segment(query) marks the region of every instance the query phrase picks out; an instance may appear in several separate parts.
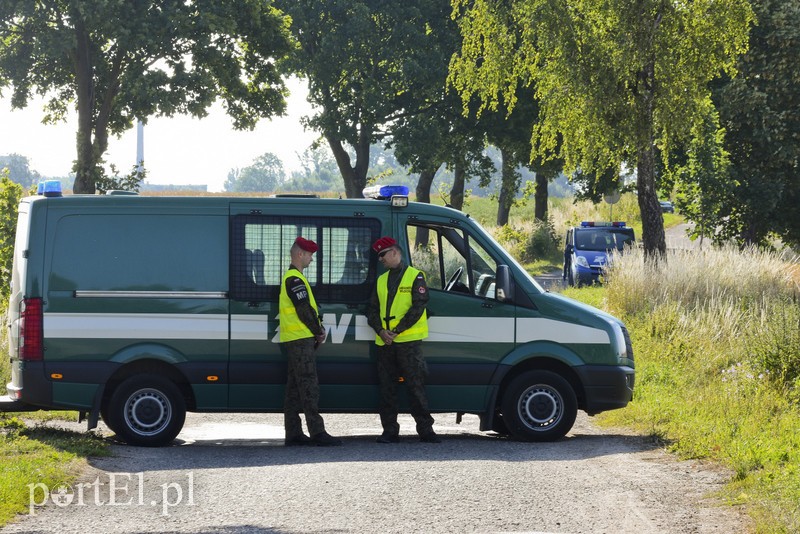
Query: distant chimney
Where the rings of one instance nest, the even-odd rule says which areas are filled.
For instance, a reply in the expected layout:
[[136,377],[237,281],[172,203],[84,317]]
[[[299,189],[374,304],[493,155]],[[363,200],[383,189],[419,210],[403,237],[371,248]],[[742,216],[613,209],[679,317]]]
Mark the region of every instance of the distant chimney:
[[144,143],[143,139],[144,135],[144,128],[143,123],[140,119],[137,123],[137,142],[136,163],[137,171],[141,173],[143,170],[143,159]]

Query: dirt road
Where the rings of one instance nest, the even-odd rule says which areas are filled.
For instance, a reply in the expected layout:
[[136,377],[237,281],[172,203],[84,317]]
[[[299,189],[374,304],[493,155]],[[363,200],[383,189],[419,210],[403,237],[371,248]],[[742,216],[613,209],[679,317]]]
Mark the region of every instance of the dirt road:
[[466,415],[461,425],[455,425],[455,414],[437,414],[436,430],[444,436],[441,444],[422,444],[413,436],[413,421],[407,415],[401,419],[404,442],[385,446],[373,441],[381,428],[376,415],[326,415],[328,430],[344,438],[344,446],[331,448],[282,447],[282,416],[257,414],[191,415],[175,446],[151,449],[114,445],[112,457],[93,459],[80,481],[61,493],[35,499],[38,504],[1,532],[119,532],[255,533],[298,532],[539,532],[562,533],[745,533],[746,520],[734,509],[720,505],[711,496],[729,475],[698,462],[679,462],[646,439],[598,428],[582,415],[566,439],[548,444],[521,443],[478,431],[478,418]]

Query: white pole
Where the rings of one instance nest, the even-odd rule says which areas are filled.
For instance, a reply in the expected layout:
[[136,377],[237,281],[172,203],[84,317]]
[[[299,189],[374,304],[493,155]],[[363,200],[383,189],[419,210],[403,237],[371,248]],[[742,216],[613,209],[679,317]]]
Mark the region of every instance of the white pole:
[[140,119],[137,123],[137,147],[136,160],[137,172],[143,172],[143,159],[144,141],[143,139],[144,135],[143,124]]

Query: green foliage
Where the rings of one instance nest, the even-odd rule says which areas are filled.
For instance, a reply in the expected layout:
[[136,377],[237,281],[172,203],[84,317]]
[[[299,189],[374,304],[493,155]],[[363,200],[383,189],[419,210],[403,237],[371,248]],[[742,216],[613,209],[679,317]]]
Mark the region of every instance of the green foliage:
[[224,190],[230,192],[273,192],[281,185],[285,178],[285,173],[282,161],[274,153],[267,152],[255,159],[251,165],[242,169],[231,170],[224,185]]
[[[800,435],[800,379],[800,341],[797,328],[800,316],[796,295],[795,265],[787,264],[776,254],[753,249],[722,248],[685,253],[671,252],[664,263],[645,262],[641,252],[634,250],[616,260],[605,287],[605,307],[624,320],[631,333],[636,364],[636,398],[626,409],[603,414],[603,422],[630,426],[664,440],[672,450],[688,458],[711,458],[731,469],[733,477],[725,493],[732,503],[748,505],[760,532],[797,532],[800,528]],[[581,299],[581,289],[571,295]]]
[[252,128],[259,118],[285,111],[285,88],[275,63],[292,49],[286,17],[262,0],[201,0],[193,2],[78,0],[55,0],[47,3],[9,0],[0,5],[0,82],[12,86],[12,107],[23,108],[34,92],[49,96],[44,120],[54,123],[64,118],[70,106],[76,106],[78,117],[75,192],[92,193],[103,174],[102,159],[108,145],[108,137],[128,130],[136,119],[146,120],[148,116],[186,113],[202,117],[213,101],[220,96],[236,128]]
[[703,120],[694,126],[692,138],[688,145],[688,155],[685,164],[677,165],[673,171],[672,176],[676,181],[677,208],[689,219],[696,222],[694,235],[711,237],[716,243],[723,243],[731,237],[728,224],[722,225],[720,216],[729,200],[734,184],[730,179],[728,154],[723,148],[724,132],[719,126],[719,116],[716,110],[711,109]]
[[146,178],[147,173],[146,168],[134,165],[128,175],[120,176],[117,167],[113,163],[110,167],[113,175],[103,175],[97,180],[96,184],[97,190],[100,194],[104,194],[109,191],[117,190],[137,192]]
[[560,251],[560,240],[557,235],[551,219],[543,221],[536,220],[532,231],[527,240],[523,258],[526,260],[544,257],[549,257],[553,255],[558,255]]
[[369,160],[370,145],[386,137],[388,128],[402,116],[410,116],[429,106],[443,90],[447,60],[453,49],[446,41],[447,32],[443,27],[452,23],[448,16],[447,3],[440,0],[375,1],[349,0],[322,2],[315,0],[279,0],[275,4],[292,18],[291,30],[299,45],[290,60],[284,63],[285,70],[309,79],[309,99],[316,107],[316,113],[307,121],[310,126],[323,134],[333,151],[344,181],[347,197],[359,197],[366,183]]
[[734,239],[738,242],[760,244],[768,240],[770,232],[778,232],[787,243],[800,245],[800,213],[796,208],[800,199],[800,183],[797,178],[800,155],[800,103],[797,89],[800,85],[800,7],[797,1],[771,0],[753,0],[752,4],[758,19],[750,34],[750,48],[737,64],[738,76],[725,79],[714,85],[714,99],[720,113],[720,124],[726,130],[724,147],[730,155],[731,179],[726,190],[719,191],[719,207],[710,214],[709,226],[722,232],[721,237]]
[[9,292],[13,260],[14,244],[16,232],[18,204],[23,195],[23,188],[9,179],[7,170],[3,169],[0,172],[0,310],[4,313],[10,294]]
[[795,294],[792,299],[771,300],[766,303],[763,313],[759,336],[747,340],[747,346],[753,357],[753,366],[767,374],[776,382],[785,386],[800,406],[800,327],[800,305]]
[[579,0],[564,3],[545,0],[452,0],[464,41],[460,52],[451,62],[450,81],[462,95],[466,109],[474,96],[482,100],[482,109],[496,110],[501,103],[513,108],[520,85],[533,85],[540,105],[539,119],[532,128],[533,154],[543,158],[558,156],[564,159],[565,169],[602,177],[607,172],[617,173],[623,163],[636,167],[644,246],[648,253],[665,250],[663,227],[656,195],[655,160],[656,147],[666,152],[689,136],[691,127],[705,110],[709,95],[708,83],[722,71],[733,72],[737,56],[745,51],[752,12],[746,0],[701,0],[688,3],[648,0],[641,2],[598,2]]
[[30,169],[28,158],[18,154],[13,153],[4,156],[0,156],[0,169],[7,168],[9,173],[8,177],[13,181],[25,188],[29,188],[37,184],[42,179],[41,174],[34,170]]

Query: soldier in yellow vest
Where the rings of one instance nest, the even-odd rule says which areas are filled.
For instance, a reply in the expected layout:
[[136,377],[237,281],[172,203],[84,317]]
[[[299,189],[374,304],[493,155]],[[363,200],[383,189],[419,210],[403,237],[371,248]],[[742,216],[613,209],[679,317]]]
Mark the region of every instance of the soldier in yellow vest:
[[409,396],[411,415],[415,418],[417,432],[422,442],[437,443],[441,441],[433,429],[434,420],[429,412],[425,387],[427,367],[422,354],[421,343],[428,335],[426,307],[429,298],[424,273],[404,264],[401,250],[392,237],[381,237],[372,246],[387,271],[379,277],[371,299],[368,315],[368,323],[375,330],[378,355],[377,366],[381,392],[379,411],[384,432],[375,440],[379,443],[394,443],[399,441],[399,435],[397,391],[399,378],[402,377]]
[[[326,332],[321,323],[319,312],[313,293],[302,271],[312,262],[312,257],[319,247],[315,242],[298,236],[291,249],[291,263],[282,280],[279,299],[280,341],[287,352],[287,380],[284,409],[285,446],[304,445],[315,445],[322,446],[341,445],[342,441],[325,432],[324,422],[318,411],[319,389],[316,365],[315,350],[325,340]],[[310,436],[303,434],[300,411],[304,413]]]

